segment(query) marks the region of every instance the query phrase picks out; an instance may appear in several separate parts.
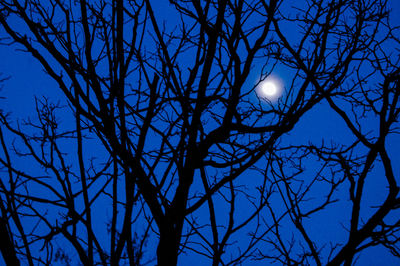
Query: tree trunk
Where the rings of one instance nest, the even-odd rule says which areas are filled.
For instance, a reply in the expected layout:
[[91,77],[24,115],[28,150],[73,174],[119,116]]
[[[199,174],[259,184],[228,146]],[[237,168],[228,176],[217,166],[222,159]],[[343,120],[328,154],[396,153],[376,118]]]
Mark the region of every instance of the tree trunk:
[[4,217],[0,217],[0,240],[1,238],[0,245],[0,250],[1,252],[6,265],[13,265],[17,266],[21,264],[20,263],[16,255],[16,254],[13,243],[12,242],[11,237],[7,229],[7,223]]
[[170,266],[177,265],[177,261],[179,248],[179,243],[180,239],[179,235],[178,238],[175,230],[163,230],[160,234],[160,239],[157,250],[157,258],[158,266]]

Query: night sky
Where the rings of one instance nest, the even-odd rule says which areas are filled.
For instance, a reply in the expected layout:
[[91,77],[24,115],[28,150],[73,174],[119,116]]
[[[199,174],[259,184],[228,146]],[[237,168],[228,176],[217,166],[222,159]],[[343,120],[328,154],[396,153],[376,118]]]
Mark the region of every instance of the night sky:
[[[0,106],[1,112],[9,114],[14,126],[18,123],[22,124],[30,118],[36,120],[35,109],[38,102],[47,100],[54,103],[58,103],[61,108],[57,111],[60,127],[65,130],[73,128],[74,118],[65,96],[61,92],[58,86],[44,71],[39,63],[17,45],[0,45],[0,78],[9,78],[2,83]],[[290,145],[326,144],[347,145],[354,141],[354,137],[341,118],[331,109],[325,100],[304,115],[290,132],[282,136],[279,142],[282,147]],[[314,215],[312,219],[304,222],[315,242],[345,242],[348,236],[346,229],[349,221],[349,184],[345,182],[335,193],[339,201]],[[261,99],[257,86],[265,59],[261,56],[256,59],[244,86],[249,93],[246,100],[266,109],[276,107],[287,97],[289,88],[296,87],[293,83],[294,71],[286,66],[278,63],[269,77],[278,88],[280,95],[267,100]],[[363,202],[366,207],[362,209],[362,217],[367,217],[381,201],[386,189],[381,180],[382,166],[376,165],[367,181]],[[373,247],[360,254],[354,265],[400,265],[400,259],[391,255],[387,249],[380,247]],[[99,201],[93,208],[94,226],[99,238],[108,241],[104,217],[112,217],[109,209],[105,208],[108,201]],[[172,29],[179,21],[167,1],[151,1],[160,24],[164,21],[166,29]],[[400,135],[393,134],[389,136],[386,143],[396,176],[400,177],[400,165],[398,161],[400,154]],[[90,139],[85,142],[84,154],[88,165],[91,157],[102,158],[107,152],[96,139]],[[253,188],[262,183],[263,175],[254,170],[241,174],[236,184]],[[178,265],[209,265],[210,260],[189,251],[179,256]],[[300,178],[306,178],[318,172],[322,163],[311,156],[304,158],[305,169]],[[15,161],[15,165],[35,175],[43,174],[42,170],[27,157]],[[232,239],[229,252],[235,254],[236,247],[246,246],[248,239],[248,231],[238,232]],[[388,0],[388,6],[392,9],[391,24],[400,25],[400,1]],[[299,42],[300,34],[297,26],[284,24],[281,28],[293,43]],[[251,205],[243,198],[236,207],[239,215],[235,217],[238,221],[250,214]],[[207,204],[197,210],[192,218],[200,223],[208,223],[208,211]],[[313,188],[309,203],[311,207],[326,191],[326,187],[316,184]],[[226,220],[227,210],[220,195],[216,195],[217,219]],[[153,236],[148,243],[146,256],[150,257],[154,256],[158,240]],[[377,120],[373,117],[366,117],[362,128],[374,130]],[[282,5],[281,12],[290,14],[294,10],[290,4],[295,2],[298,7],[300,2],[288,0]],[[77,150],[66,141],[63,147],[64,151],[72,154]],[[191,196],[195,196],[196,187],[202,188],[201,180],[194,180]],[[193,60],[189,56],[179,61],[183,69]],[[264,158],[255,165],[260,169],[269,169]],[[282,233],[286,238],[298,237],[297,232],[287,231]],[[250,260],[242,265],[265,265],[265,262]],[[0,37],[3,43],[7,42],[4,30],[0,25]],[[270,202],[280,207],[279,197],[272,197]],[[13,143],[15,136],[4,134],[8,143]],[[73,249],[61,240],[58,244],[66,250]],[[32,192],[40,193],[40,187],[31,187]],[[390,219],[398,218],[399,211],[390,215]],[[284,219],[281,225],[290,227],[289,221]],[[399,44],[393,55],[399,57]],[[69,159],[71,164],[77,163],[72,155]],[[21,33],[26,29],[23,25],[19,25]],[[193,245],[193,249],[201,249],[200,245]],[[72,265],[79,265],[74,263],[75,253],[72,257]],[[153,46],[148,39],[148,50]],[[321,254],[326,258],[327,254],[324,250]],[[395,48],[387,44],[387,49]],[[374,84],[379,84],[381,80],[376,80]],[[328,167],[324,171],[335,170]],[[145,224],[142,216],[143,227],[144,231]],[[0,259],[0,264],[5,263]],[[210,236],[210,232],[204,234]],[[155,265],[154,261],[149,265]],[[359,153],[363,152],[361,147]],[[102,222],[96,224],[97,220]]]

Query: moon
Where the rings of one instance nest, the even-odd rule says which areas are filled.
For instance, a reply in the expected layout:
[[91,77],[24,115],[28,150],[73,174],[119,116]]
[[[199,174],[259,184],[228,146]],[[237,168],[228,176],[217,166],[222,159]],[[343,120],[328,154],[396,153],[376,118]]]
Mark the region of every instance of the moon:
[[267,97],[273,97],[277,95],[278,91],[277,85],[274,83],[270,81],[265,81],[261,86],[261,90],[263,94]]
[[271,76],[273,77],[267,77],[265,80],[258,84],[256,91],[257,94],[259,98],[269,102],[274,102],[280,98],[282,94],[283,85],[281,80],[277,77]]

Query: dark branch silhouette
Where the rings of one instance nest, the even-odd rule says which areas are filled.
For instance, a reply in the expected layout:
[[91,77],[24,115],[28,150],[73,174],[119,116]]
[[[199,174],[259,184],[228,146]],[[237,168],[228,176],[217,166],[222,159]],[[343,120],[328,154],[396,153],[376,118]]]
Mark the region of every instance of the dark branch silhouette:
[[[37,96],[25,117],[16,117],[5,105],[0,112],[1,167],[0,188],[0,250],[6,263],[10,265],[26,264],[79,263],[86,265],[176,265],[180,257],[202,258],[214,265],[237,265],[251,261],[289,265],[352,265],[360,255],[376,245],[386,249],[394,256],[400,257],[400,221],[396,214],[400,205],[396,158],[390,146],[399,132],[400,92],[399,29],[391,24],[391,14],[386,0],[280,1],[276,0],[234,1],[122,1],[65,1],[5,0],[0,2],[0,16],[2,49],[14,48],[36,59],[55,86],[43,89],[43,96]],[[305,141],[306,133],[300,131],[308,116],[314,116],[313,127],[321,131],[325,112],[342,123],[331,127],[338,132]],[[280,98],[275,101],[256,93],[257,88],[277,71],[284,74],[284,90]],[[369,199],[374,192],[372,181],[380,190],[373,204]],[[321,237],[322,224],[324,233],[337,232],[338,238]],[[46,96],[51,89],[60,91],[57,99]],[[11,81],[3,80],[4,89],[21,90],[7,87]]]

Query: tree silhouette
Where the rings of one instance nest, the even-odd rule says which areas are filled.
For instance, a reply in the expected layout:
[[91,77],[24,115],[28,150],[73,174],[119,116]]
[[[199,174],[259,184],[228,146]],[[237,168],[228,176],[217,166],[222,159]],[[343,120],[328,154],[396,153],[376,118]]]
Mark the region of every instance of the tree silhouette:
[[[394,160],[398,154],[391,149],[398,132],[400,81],[398,28],[392,27],[387,1],[360,0],[302,1],[255,0],[251,1],[170,1],[159,6],[161,1],[67,1],[5,0],[0,3],[1,40],[4,45],[14,47],[35,58],[57,86],[43,89],[43,95],[58,90],[58,98],[36,97],[33,112],[26,106],[27,116],[19,119],[4,106],[0,113],[1,165],[1,251],[6,264],[17,265],[21,261],[28,265],[78,262],[84,264],[176,265],[180,257],[205,258],[211,265],[234,265],[252,261],[290,265],[309,264],[350,265],[366,250],[379,245],[399,257],[398,179]],[[255,93],[260,83],[281,72],[284,91],[278,100],[269,99]],[[334,117],[331,134],[307,140],[305,127],[323,131],[329,113]],[[329,238],[326,231],[338,236]],[[2,81],[6,89],[10,81]]]

